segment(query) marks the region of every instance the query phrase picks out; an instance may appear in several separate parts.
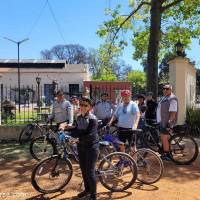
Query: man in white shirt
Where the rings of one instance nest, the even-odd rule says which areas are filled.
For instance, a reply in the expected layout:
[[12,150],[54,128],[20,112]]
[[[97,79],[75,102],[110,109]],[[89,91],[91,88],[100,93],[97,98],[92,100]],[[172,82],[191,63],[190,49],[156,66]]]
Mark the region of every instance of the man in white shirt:
[[118,124],[119,130],[118,137],[119,135],[119,140],[125,143],[127,141],[130,143],[132,139],[132,134],[131,130],[136,129],[137,129],[138,124],[140,117],[140,112],[137,104],[131,100],[131,92],[128,90],[123,90],[121,93],[122,101],[123,101],[117,108],[108,125],[111,126],[113,122],[117,119],[118,119]]
[[171,160],[170,148],[169,141],[169,128],[171,128],[177,123],[178,109],[178,100],[176,96],[172,93],[172,86],[168,84],[163,87],[163,96],[158,104],[156,115],[160,130],[161,140],[163,146],[164,154],[160,157],[164,160]]

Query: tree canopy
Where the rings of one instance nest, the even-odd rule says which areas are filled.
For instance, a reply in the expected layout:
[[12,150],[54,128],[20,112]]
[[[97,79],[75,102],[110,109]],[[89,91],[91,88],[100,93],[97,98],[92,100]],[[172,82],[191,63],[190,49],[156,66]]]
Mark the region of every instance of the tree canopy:
[[129,0],[129,5],[133,11],[127,16],[121,16],[120,6],[118,6],[113,10],[106,11],[106,14],[110,14],[110,19],[104,23],[97,32],[100,37],[105,39],[107,44],[110,37],[110,45],[108,51],[110,56],[116,52],[111,53],[114,47],[122,51],[124,47],[127,44],[125,40],[121,42],[120,38],[117,34],[120,29],[125,31],[130,30],[132,31],[132,44],[134,48],[133,53],[133,59],[142,61],[140,62],[145,65],[147,76],[147,89],[153,91],[155,95],[157,95],[158,79],[158,64],[162,59],[165,54],[171,52],[176,42],[179,40],[184,44],[185,48],[189,48],[193,38],[199,38],[200,34],[200,0]]

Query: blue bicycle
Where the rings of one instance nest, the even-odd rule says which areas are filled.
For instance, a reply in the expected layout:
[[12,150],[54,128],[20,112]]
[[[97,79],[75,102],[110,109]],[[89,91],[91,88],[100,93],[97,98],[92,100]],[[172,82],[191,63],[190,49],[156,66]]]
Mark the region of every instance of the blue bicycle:
[[114,151],[124,151],[130,155],[136,162],[138,169],[138,174],[137,179],[141,182],[145,184],[152,184],[158,181],[162,176],[164,168],[163,163],[159,156],[153,151],[151,149],[145,148],[138,148],[137,141],[137,135],[142,134],[142,130],[138,129],[134,130],[130,130],[130,131],[133,135],[132,136],[132,140],[130,144],[125,143],[125,144],[118,139],[116,135],[111,133],[109,127],[105,127],[105,133],[106,134],[102,135],[102,140],[105,141],[109,142],[112,146]]

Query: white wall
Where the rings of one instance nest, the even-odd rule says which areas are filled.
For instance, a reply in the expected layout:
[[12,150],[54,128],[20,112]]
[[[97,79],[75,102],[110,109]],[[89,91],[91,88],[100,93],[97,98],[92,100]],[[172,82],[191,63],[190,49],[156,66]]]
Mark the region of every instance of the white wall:
[[196,101],[196,96],[195,98],[196,90],[196,71],[195,67],[191,64],[188,58],[178,57],[177,57],[172,60],[169,61],[169,77],[170,83],[173,87],[173,91],[177,97],[179,101],[179,107],[178,124],[184,124],[186,116],[186,108],[189,107],[194,106]]

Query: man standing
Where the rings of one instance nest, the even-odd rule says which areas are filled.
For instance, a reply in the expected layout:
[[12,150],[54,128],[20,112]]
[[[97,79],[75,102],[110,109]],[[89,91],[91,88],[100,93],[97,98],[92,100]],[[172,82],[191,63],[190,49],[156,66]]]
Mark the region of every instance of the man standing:
[[153,94],[152,92],[148,92],[146,98],[146,107],[145,118],[147,123],[151,125],[151,124],[155,122],[156,118],[156,113],[157,105],[156,100],[155,102],[153,98]]
[[93,111],[94,115],[96,115],[97,119],[102,120],[102,122],[103,126],[107,124],[110,120],[113,112],[114,110],[114,106],[111,101],[108,100],[108,94],[106,93],[102,93],[101,96],[101,100],[98,102],[96,104]]
[[108,124],[110,127],[115,120],[118,119],[119,135],[119,140],[125,143],[128,139],[129,145],[132,139],[132,134],[131,130],[136,129],[137,129],[138,124],[140,117],[140,112],[137,104],[131,100],[131,92],[128,90],[125,90],[121,91],[122,102],[117,108],[113,116]]
[[73,95],[71,98],[71,104],[73,105],[73,109],[74,119],[76,121],[78,114],[79,116],[80,109],[79,100],[77,96]]
[[169,128],[171,128],[177,123],[178,109],[178,100],[176,96],[172,93],[172,86],[168,84],[163,87],[163,96],[158,104],[157,111],[156,116],[157,114],[157,121],[159,124],[160,132],[161,136],[161,140],[163,147],[164,152],[162,156],[161,154],[161,158],[164,160],[170,161],[171,159],[169,140]]
[[62,91],[58,91],[56,94],[56,96],[57,100],[55,101],[53,105],[52,114],[49,118],[49,120],[54,121],[57,123],[59,129],[59,125],[62,123],[66,122],[69,126],[73,124],[73,107],[70,102],[66,100]]

